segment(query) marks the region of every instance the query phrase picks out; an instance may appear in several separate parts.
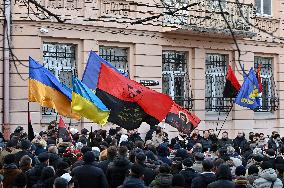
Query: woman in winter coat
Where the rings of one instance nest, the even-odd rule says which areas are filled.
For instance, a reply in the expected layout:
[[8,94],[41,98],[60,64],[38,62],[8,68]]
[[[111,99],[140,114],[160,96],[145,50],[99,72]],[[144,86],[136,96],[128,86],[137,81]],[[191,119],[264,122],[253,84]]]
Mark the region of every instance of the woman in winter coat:
[[260,177],[254,181],[254,183],[253,187],[256,188],[283,188],[283,186],[282,182],[278,177],[277,179],[277,174],[275,170],[272,168],[272,164],[267,161],[266,161],[261,164],[262,171],[259,174]]
[[235,188],[235,184],[232,180],[232,176],[231,171],[228,165],[225,165],[223,164],[219,166],[216,172],[217,179],[216,181],[209,184],[207,188]]

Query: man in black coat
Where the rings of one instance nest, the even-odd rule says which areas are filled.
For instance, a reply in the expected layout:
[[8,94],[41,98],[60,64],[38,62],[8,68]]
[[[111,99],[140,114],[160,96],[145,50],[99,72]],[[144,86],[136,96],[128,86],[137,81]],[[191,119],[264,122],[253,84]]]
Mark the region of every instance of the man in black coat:
[[202,163],[203,168],[203,172],[195,177],[192,181],[191,188],[207,188],[208,185],[216,180],[216,176],[212,171],[214,166],[212,161],[210,160],[204,160]]
[[108,188],[108,183],[105,175],[101,169],[91,164],[95,161],[95,156],[93,152],[89,151],[85,153],[83,157],[84,163],[82,166],[79,166],[73,169],[71,174],[74,179],[74,181],[76,185],[76,187],[89,188]]
[[244,150],[245,144],[246,146],[247,141],[243,132],[241,131],[239,131],[237,136],[233,141],[234,149],[235,147],[236,151],[240,151],[239,153],[240,155],[240,152]]
[[36,166],[26,172],[26,174],[28,178],[28,186],[26,187],[30,188],[35,184],[36,184],[39,179],[40,179],[41,175],[43,169],[49,165],[49,154],[46,152],[45,152],[38,155],[38,159],[40,163],[35,165]]
[[105,174],[106,174],[108,166],[115,158],[117,154],[117,150],[116,147],[112,146],[110,146],[107,150],[107,160],[101,161],[98,165],[98,167],[102,169]]
[[219,149],[220,148],[226,147],[230,145],[232,146],[233,145],[233,141],[232,140],[228,138],[228,132],[225,131],[222,133],[222,137],[218,142]]
[[106,175],[109,183],[110,188],[116,188],[121,185],[122,185],[126,176],[128,176],[131,165],[129,160],[127,158],[127,148],[124,146],[120,146],[118,150],[119,155],[117,156],[119,157],[115,158],[113,162],[109,164]]
[[180,174],[184,177],[185,181],[185,188],[191,188],[192,181],[198,174],[199,173],[195,171],[195,170],[191,168],[193,165],[193,163],[191,159],[190,158],[184,159],[182,163],[184,168],[185,169],[181,170]]
[[30,141],[28,140],[22,140],[20,144],[20,147],[22,151],[17,152],[15,155],[16,159],[15,162],[18,166],[19,164],[19,162],[21,158],[25,155],[28,155],[32,160],[32,164],[35,165],[36,161],[35,163],[35,159],[33,155],[30,151],[32,145]]

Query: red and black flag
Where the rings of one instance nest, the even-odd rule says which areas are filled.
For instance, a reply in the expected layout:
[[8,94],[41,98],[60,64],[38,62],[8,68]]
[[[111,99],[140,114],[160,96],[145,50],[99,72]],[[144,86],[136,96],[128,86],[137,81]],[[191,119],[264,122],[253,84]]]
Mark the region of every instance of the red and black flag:
[[168,113],[173,103],[172,99],[168,96],[150,89],[134,81],[127,78],[121,74],[112,66],[95,53],[91,51],[85,70],[82,81],[85,84],[92,90],[96,91],[96,95],[100,98],[107,108],[111,110],[108,121],[116,124],[126,129],[130,130],[138,128],[143,121],[151,125],[156,125],[164,119]]
[[177,128],[178,131],[188,135],[197,127],[201,120],[195,115],[191,113],[187,110],[175,103],[174,102],[170,110],[170,111],[167,116],[165,122],[176,128]]
[[259,64],[256,72],[256,76],[258,81],[259,87],[259,93],[262,93],[263,88],[262,87],[261,71],[261,64]]
[[231,66],[229,65],[228,64],[228,69],[226,78],[226,82],[223,94],[224,98],[234,98],[237,96],[239,89],[240,91],[241,86],[238,81],[233,71]]
[[67,130],[67,129],[66,125],[61,116],[60,117],[58,125],[58,137],[63,139],[63,141],[68,141],[70,139],[69,134]]
[[28,138],[31,142],[35,137],[34,132],[31,121],[30,112],[28,112]]

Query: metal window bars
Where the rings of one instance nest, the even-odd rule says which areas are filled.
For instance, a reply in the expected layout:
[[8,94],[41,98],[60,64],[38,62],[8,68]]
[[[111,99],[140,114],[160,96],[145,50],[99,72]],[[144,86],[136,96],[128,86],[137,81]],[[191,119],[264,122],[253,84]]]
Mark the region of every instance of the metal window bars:
[[104,59],[109,62],[122,73],[125,74],[129,75],[128,55],[128,48],[114,47],[100,46],[99,49],[99,55]]
[[255,70],[257,70],[260,64],[261,68],[260,74],[262,81],[262,88],[263,88],[260,99],[261,106],[257,109],[254,111],[261,112],[272,112],[278,110],[279,106],[279,98],[277,95],[276,87],[274,78],[273,73],[273,68],[272,61],[273,63],[273,58],[269,57],[262,57],[256,56],[254,59],[254,66]]
[[206,78],[205,95],[205,108],[207,112],[226,112],[230,111],[231,107],[232,107],[233,103],[232,99],[223,97],[223,93],[225,85],[226,80],[227,64],[227,57],[226,55],[218,54],[207,54],[206,56],[205,67],[206,68],[205,73]]
[[187,60],[187,56],[186,52],[174,51],[163,51],[162,56],[162,89],[163,93],[167,94],[172,97],[173,100],[178,104],[183,107],[187,109],[192,109],[193,104],[192,95],[190,92],[190,82],[188,73]]
[[[67,87],[72,88],[72,78],[73,76],[77,76],[76,61],[76,45],[71,44],[53,43],[44,43],[43,46],[43,55],[44,67],[51,71],[60,81],[61,82],[67,86]],[[56,115],[56,113],[54,109],[42,107],[42,115]]]

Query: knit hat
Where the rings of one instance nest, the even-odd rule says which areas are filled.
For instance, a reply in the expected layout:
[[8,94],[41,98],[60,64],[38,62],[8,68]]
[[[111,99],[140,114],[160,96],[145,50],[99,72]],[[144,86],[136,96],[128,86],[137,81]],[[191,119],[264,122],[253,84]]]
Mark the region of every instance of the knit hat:
[[49,158],[49,154],[46,152],[42,152],[44,153],[40,153],[38,156],[38,159],[41,163],[46,162]]
[[83,159],[85,163],[93,163],[95,160],[95,154],[93,152],[89,151],[88,151],[84,154]]
[[246,168],[245,167],[241,165],[241,166],[236,167],[235,174],[237,176],[245,176],[246,172]]
[[31,142],[28,140],[22,140],[21,143],[21,149],[26,150],[30,149],[31,145]]
[[183,165],[187,167],[191,167],[193,165],[193,161],[189,158],[187,158],[183,160],[182,163]]

